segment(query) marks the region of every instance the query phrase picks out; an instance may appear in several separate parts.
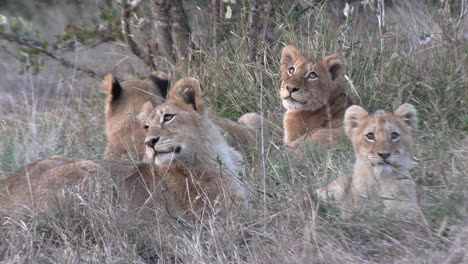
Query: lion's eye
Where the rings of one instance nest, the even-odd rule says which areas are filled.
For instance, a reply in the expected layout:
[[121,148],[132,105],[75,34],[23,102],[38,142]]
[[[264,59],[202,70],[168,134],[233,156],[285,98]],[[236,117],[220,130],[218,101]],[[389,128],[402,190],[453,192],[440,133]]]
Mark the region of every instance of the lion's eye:
[[370,141],[374,141],[375,139],[375,134],[371,132],[367,134],[366,133],[366,138]]
[[392,132],[391,135],[391,139],[394,140],[398,139],[400,136],[400,134],[396,132]]
[[149,130],[149,126],[148,125],[144,125],[144,128],[147,132]]
[[295,68],[294,67],[290,67],[288,70],[288,74],[291,75],[295,73]]
[[167,122],[173,119],[174,115],[172,114],[165,114],[163,118],[163,122]]
[[308,76],[307,77],[308,80],[313,80],[318,78],[318,75],[314,72],[310,72]]

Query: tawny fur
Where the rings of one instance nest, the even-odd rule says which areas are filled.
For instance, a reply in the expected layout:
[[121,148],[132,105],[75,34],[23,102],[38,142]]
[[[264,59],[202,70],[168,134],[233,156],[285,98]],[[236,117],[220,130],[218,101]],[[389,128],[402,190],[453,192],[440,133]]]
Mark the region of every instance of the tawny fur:
[[345,175],[332,182],[326,187],[318,190],[318,195],[321,200],[334,199],[354,203],[375,198],[382,199],[384,206],[384,211],[394,213],[401,216],[411,216],[418,217],[420,213],[416,193],[415,184],[411,177],[410,172],[412,167],[411,154],[412,131],[416,129],[417,123],[416,109],[411,104],[404,104],[393,113],[380,110],[371,114],[359,106],[352,106],[345,112],[345,132],[352,141],[356,157],[354,168],[352,175]]
[[[146,147],[146,163],[135,165],[124,165],[109,161],[98,161],[58,157],[45,160],[29,165],[15,173],[0,184],[0,206],[5,212],[12,213],[28,208],[46,209],[53,203],[54,197],[63,190],[79,185],[85,186],[90,180],[100,176],[104,180],[113,179],[127,196],[131,208],[137,211],[152,204],[151,200],[167,209],[170,214],[178,214],[192,211],[199,214],[226,216],[232,212],[248,207],[249,190],[241,180],[243,168],[241,155],[227,144],[217,127],[208,119],[200,86],[196,79],[186,78],[178,82],[172,90],[167,102],[156,107],[150,102],[145,103],[142,111],[139,116],[143,126],[148,129],[145,135]],[[165,121],[165,115],[174,115],[170,121]],[[148,143],[157,138],[157,142],[152,145]]]
[[140,161],[144,154],[144,145],[142,144],[144,136],[144,131],[140,129],[139,123],[136,116],[145,102],[150,101],[156,106],[164,102],[168,86],[168,78],[166,74],[161,72],[154,72],[145,80],[129,80],[120,82],[110,74],[106,76],[103,87],[107,94],[105,114],[106,120],[106,132],[107,142],[105,152],[105,159],[109,160],[120,161],[129,160]]
[[[142,130],[136,125],[136,117],[140,112],[141,107],[145,101],[150,101],[156,106],[162,103],[165,98],[161,94],[160,90],[169,88],[167,82],[165,87],[161,87],[161,82],[157,83],[152,82],[152,76],[157,76],[159,80],[167,80],[167,76],[163,73],[157,72],[151,75],[146,81],[134,80],[122,82],[119,86],[122,88],[123,92],[118,98],[113,98],[112,89],[117,85],[112,75],[107,75],[104,85],[108,94],[106,105],[106,128],[107,144],[105,154],[105,158],[109,160],[121,161],[130,159],[138,161],[144,157],[144,145],[140,143],[143,141],[144,137]],[[220,116],[216,114],[210,113],[208,118],[220,128],[223,134],[227,132],[229,144],[244,153],[251,154],[259,147],[263,135],[264,142],[267,142],[269,137],[269,131],[267,123],[262,121],[260,116],[255,113],[248,113],[242,116],[237,122]]]
[[249,156],[250,156],[261,147],[262,137],[265,144],[269,141],[269,128],[265,119],[262,123],[262,118],[256,113],[251,112],[243,115],[239,118],[237,122],[227,118],[211,113],[209,115],[209,119],[220,128],[222,132],[228,134],[228,143],[236,149]]
[[337,145],[339,136],[343,133],[341,128],[345,111],[352,103],[342,88],[342,84],[347,68],[347,63],[345,58],[341,54],[336,54],[320,59],[313,58],[304,56],[298,49],[291,45],[283,48],[281,59],[281,87],[280,94],[283,105],[287,110],[284,116],[283,125],[285,134],[284,139],[285,144],[292,148],[296,148],[304,141],[308,142],[320,147],[329,147]]

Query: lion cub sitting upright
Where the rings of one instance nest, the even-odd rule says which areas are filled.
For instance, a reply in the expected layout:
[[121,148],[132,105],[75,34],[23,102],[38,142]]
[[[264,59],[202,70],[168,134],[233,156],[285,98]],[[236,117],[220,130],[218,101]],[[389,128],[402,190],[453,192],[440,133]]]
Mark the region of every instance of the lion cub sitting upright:
[[345,93],[341,85],[344,79],[344,75],[347,69],[347,61],[341,54],[334,54],[323,59],[317,59],[304,56],[298,49],[290,45],[284,48],[282,52],[280,69],[282,78],[280,94],[283,105],[287,110],[284,116],[283,124],[285,136],[284,141],[286,145],[293,148],[297,148],[303,140],[313,143],[316,146],[327,147],[336,145],[338,137],[342,134],[342,123],[345,110],[349,107],[352,103]]
[[410,151],[412,139],[411,133],[417,126],[417,111],[411,104],[403,104],[393,113],[380,110],[370,114],[360,106],[354,105],[346,110],[344,122],[345,132],[352,142],[356,157],[353,174],[340,177],[324,188],[318,190],[319,199],[325,200],[329,198],[341,201],[349,201],[356,202],[374,197],[383,198],[384,212],[392,212],[403,215],[416,215],[420,213],[416,195],[415,185],[409,172],[412,167],[411,153]]
[[136,212],[145,207],[152,205],[154,201],[171,214],[173,207],[177,214],[193,211],[202,214],[227,216],[233,211],[248,207],[249,190],[239,177],[243,169],[241,154],[229,146],[215,124],[209,119],[199,82],[192,78],[185,78],[176,83],[170,93],[169,98],[165,103],[155,107],[150,101],[145,103],[139,117],[142,123],[140,129],[144,131],[146,154],[145,163],[136,165],[126,165],[109,161],[89,160],[58,157],[37,162],[20,170],[0,183],[0,212],[14,213],[28,207],[44,209],[50,206],[61,191],[74,186],[88,186],[89,182],[99,177],[103,180],[113,179],[128,199],[130,207]]

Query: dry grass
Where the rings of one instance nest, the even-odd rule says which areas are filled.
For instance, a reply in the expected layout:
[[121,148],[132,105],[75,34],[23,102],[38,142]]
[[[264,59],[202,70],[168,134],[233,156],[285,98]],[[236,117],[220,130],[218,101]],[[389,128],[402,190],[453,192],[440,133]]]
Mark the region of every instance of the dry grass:
[[[442,263],[448,255],[464,245],[460,240],[467,235],[468,138],[467,75],[468,42],[463,39],[453,43],[445,39],[434,17],[437,10],[433,6],[420,3],[416,5],[403,4],[387,10],[388,33],[385,42],[385,50],[381,53],[375,17],[368,10],[355,17],[342,34],[339,25],[328,20],[322,10],[316,10],[296,21],[279,25],[278,38],[265,65],[247,62],[243,39],[234,35],[218,46],[217,51],[206,49],[201,57],[195,57],[192,67],[186,72],[175,72],[176,76],[189,75],[200,79],[212,110],[235,119],[247,111],[263,112],[272,130],[273,154],[266,157],[265,168],[257,161],[248,168],[248,177],[255,189],[267,189],[268,196],[259,192],[253,199],[254,209],[246,215],[234,217],[226,221],[198,222],[175,221],[157,213],[149,219],[140,218],[113,201],[112,194],[95,192],[85,194],[77,192],[64,193],[54,210],[21,218],[3,218],[0,227],[0,262],[5,263],[343,263]],[[282,109],[278,98],[279,82],[279,52],[284,43],[294,43],[308,54],[320,56],[338,51],[337,38],[341,39],[349,62],[349,75],[358,93],[347,87],[354,100],[368,109],[392,108],[406,102],[414,104],[419,111],[420,129],[415,135],[414,156],[417,165],[412,174],[418,184],[421,204],[426,222],[416,223],[393,219],[373,211],[359,212],[345,219],[340,217],[339,210],[332,205],[319,206],[315,201],[314,190],[340,175],[350,172],[353,161],[353,150],[347,139],[340,148],[320,151],[307,147],[305,160],[296,160],[285,153],[282,144]],[[31,161],[57,155],[91,158],[102,158],[104,143],[103,98],[96,83],[86,98],[70,87],[58,87],[55,92],[66,96],[31,98],[14,108],[16,119],[0,122],[0,172],[4,177]],[[419,45],[419,36],[430,33],[436,36],[426,46]],[[31,97],[34,87],[24,91],[24,97]],[[233,31],[241,34],[243,30],[234,26]],[[467,34],[466,25],[460,32]],[[278,15],[278,20],[287,21]]]

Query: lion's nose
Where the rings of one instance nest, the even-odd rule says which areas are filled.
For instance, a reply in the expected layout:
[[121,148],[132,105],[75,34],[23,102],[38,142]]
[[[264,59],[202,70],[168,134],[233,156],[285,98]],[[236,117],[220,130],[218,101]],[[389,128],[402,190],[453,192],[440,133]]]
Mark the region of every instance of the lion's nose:
[[291,93],[298,91],[300,89],[298,87],[290,86],[286,86],[287,90]]
[[390,158],[391,153],[378,153],[378,155],[384,159],[384,160],[388,158],[389,156]]
[[160,137],[158,136],[159,137],[154,137],[146,141],[145,143],[148,147],[153,148],[154,148],[155,144],[158,142]]

